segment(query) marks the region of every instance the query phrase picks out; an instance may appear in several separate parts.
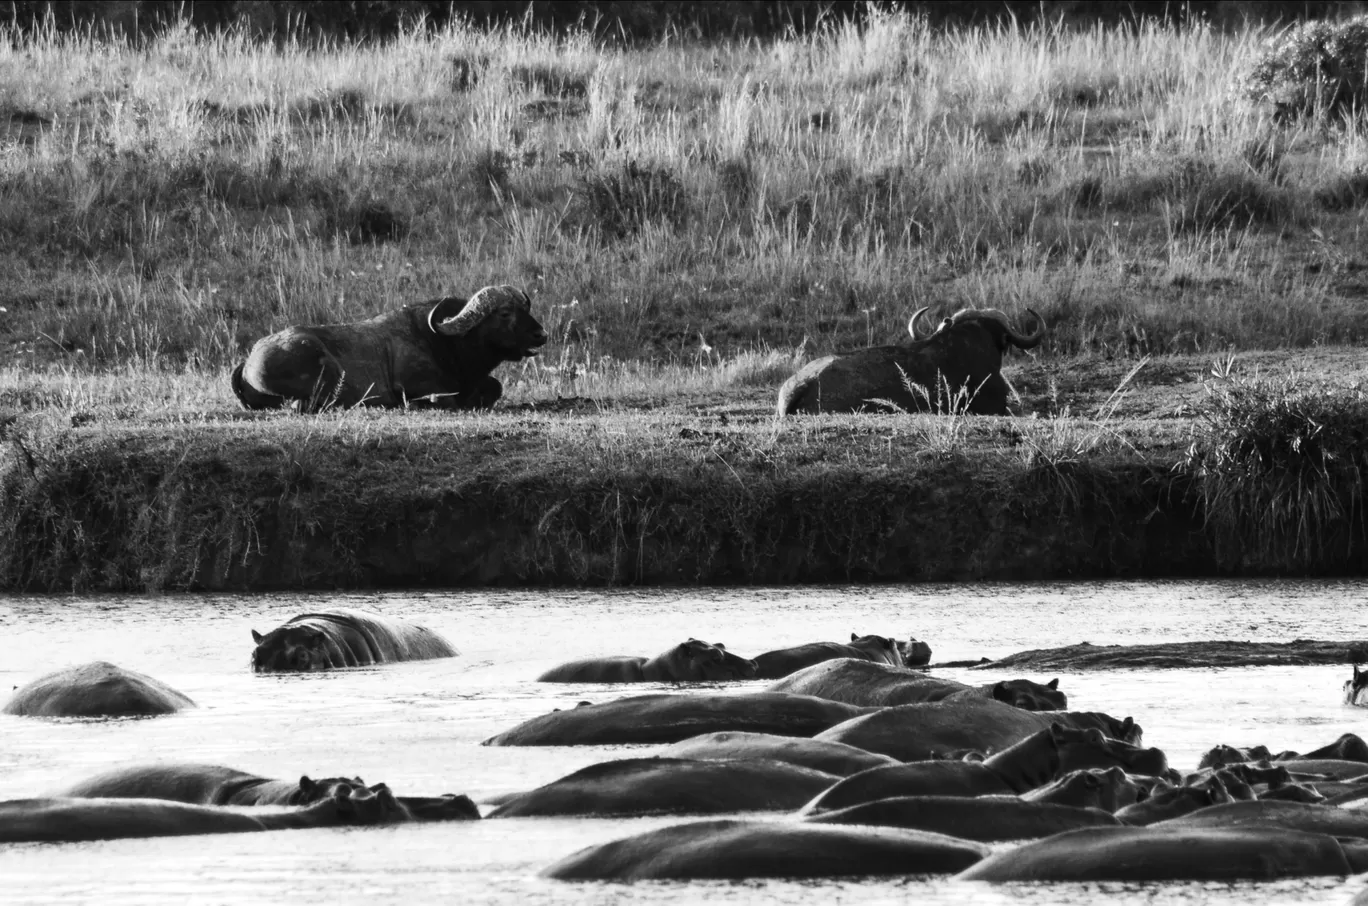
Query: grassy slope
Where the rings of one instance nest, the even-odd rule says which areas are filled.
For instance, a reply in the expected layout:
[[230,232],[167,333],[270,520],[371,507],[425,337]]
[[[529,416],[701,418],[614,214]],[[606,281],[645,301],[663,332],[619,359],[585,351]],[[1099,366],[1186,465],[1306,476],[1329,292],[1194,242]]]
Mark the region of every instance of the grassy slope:
[[[1318,346],[1361,341],[1368,326],[1361,233],[1368,152],[1360,129],[1274,125],[1230,90],[1262,35],[1136,30],[929,33],[918,21],[890,15],[853,30],[768,45],[597,50],[587,42],[455,29],[378,48],[266,49],[232,36],[205,42],[174,32],[144,51],[89,40],[0,43],[0,490],[0,585],[55,588],[245,587],[433,582],[764,581],[1352,569],[1362,550],[1334,534],[1362,517],[1360,472],[1316,498],[1292,484],[1222,496],[1184,452],[1207,428],[1201,379],[1219,349],[1281,376],[1293,347],[1310,379],[1361,380],[1361,355]],[[445,419],[401,413],[250,417],[235,413],[225,373],[255,337],[289,323],[349,320],[418,298],[510,280],[527,284],[554,341],[540,358],[499,370],[509,389],[505,413]],[[920,304],[1039,310],[1052,329],[1044,348],[1007,368],[1028,419],[828,418],[771,423],[775,387],[808,356],[902,337],[907,315]],[[1157,353],[1118,400],[1108,398],[1143,353]]]

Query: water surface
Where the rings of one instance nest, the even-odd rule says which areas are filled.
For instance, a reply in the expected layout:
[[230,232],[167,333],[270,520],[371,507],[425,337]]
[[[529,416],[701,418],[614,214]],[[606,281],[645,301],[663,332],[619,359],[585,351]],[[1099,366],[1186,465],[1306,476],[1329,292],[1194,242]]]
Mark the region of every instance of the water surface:
[[[663,688],[537,684],[532,679],[557,662],[595,655],[656,653],[690,636],[721,642],[743,655],[818,639],[844,640],[852,631],[928,639],[939,662],[1080,642],[1134,644],[1190,640],[1368,639],[1364,582],[1150,582],[1134,583],[865,586],[780,589],[466,592],[323,595],[0,597],[0,682],[6,690],[64,666],[101,658],[164,680],[194,698],[201,708],[165,718],[130,721],[46,721],[0,716],[0,799],[40,795],[113,766],[154,760],[212,762],[275,777],[357,775],[413,796],[454,792],[483,797],[535,786],[597,761],[650,751],[655,747],[486,748],[479,741],[549,709]],[[682,819],[526,819],[369,829],[340,829],[0,848],[0,877],[8,903],[176,904],[187,901],[399,904],[456,900],[485,903],[830,903],[1277,903],[1349,903],[1363,878],[1232,885],[985,885],[934,878],[696,884],[569,884],[539,879],[537,870],[584,846]],[[1347,667],[1261,667],[1060,674],[1071,708],[1133,716],[1177,768],[1188,769],[1216,742],[1306,750],[1330,742],[1343,732],[1368,733],[1368,713],[1340,703]],[[297,613],[330,605],[371,609],[421,622],[447,636],[461,651],[460,658],[302,676],[256,676],[248,670],[252,628],[264,632]],[[1010,674],[950,669],[942,674],[981,684]]]

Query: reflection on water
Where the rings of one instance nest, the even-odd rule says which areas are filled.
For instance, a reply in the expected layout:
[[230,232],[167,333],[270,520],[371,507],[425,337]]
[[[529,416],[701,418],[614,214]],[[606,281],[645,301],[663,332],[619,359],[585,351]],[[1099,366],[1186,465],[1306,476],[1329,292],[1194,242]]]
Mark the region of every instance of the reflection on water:
[[[174,717],[136,721],[41,721],[0,716],[0,799],[39,795],[114,765],[149,760],[205,761],[279,777],[356,775],[412,795],[463,792],[477,798],[534,786],[591,763],[648,747],[484,748],[478,742],[528,717],[584,700],[603,701],[622,693],[602,687],[537,684],[530,679],[560,661],[602,654],[654,654],[689,636],[722,642],[743,655],[807,641],[873,633],[929,639],[938,662],[1088,641],[1097,644],[1222,639],[1273,641],[1368,638],[1363,583],[1163,583],[931,586],[603,592],[547,591],[364,595],[45,598],[0,596],[0,687],[7,690],[61,666],[102,658],[154,676],[191,695],[202,707]],[[538,879],[536,871],[577,848],[679,819],[520,819],[474,823],[0,848],[5,902],[175,903],[276,901],[377,904],[439,901],[635,903],[670,902],[822,903],[858,899],[860,903],[1347,903],[1364,881],[1332,879],[1248,885],[1050,885],[995,888],[940,879],[714,884],[572,885]],[[1072,708],[1134,716],[1178,768],[1188,768],[1216,742],[1306,750],[1368,727],[1368,713],[1339,703],[1348,667],[1264,668],[1061,674]],[[337,605],[374,609],[423,623],[449,637],[462,652],[456,659],[302,676],[254,676],[248,668],[252,628],[264,631],[301,611]],[[1006,674],[944,670],[947,676],[983,683]]]

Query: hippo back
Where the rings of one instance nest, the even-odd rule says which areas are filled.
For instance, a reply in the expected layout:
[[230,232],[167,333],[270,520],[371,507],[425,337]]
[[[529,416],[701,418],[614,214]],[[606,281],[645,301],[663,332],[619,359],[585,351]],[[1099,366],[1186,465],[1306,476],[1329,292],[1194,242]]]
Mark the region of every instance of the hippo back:
[[19,716],[88,718],[143,717],[170,714],[196,705],[189,697],[153,678],[101,660],[60,671],[40,677],[17,691],[3,708],[3,713]]

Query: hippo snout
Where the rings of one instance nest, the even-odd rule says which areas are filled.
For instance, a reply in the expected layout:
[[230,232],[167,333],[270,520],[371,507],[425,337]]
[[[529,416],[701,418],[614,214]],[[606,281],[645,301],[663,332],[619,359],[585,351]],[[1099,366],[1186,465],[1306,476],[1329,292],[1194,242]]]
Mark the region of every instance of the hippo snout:
[[756,660],[746,659],[741,661],[738,667],[738,672],[742,678],[746,679],[753,678],[757,675],[758,667]]

